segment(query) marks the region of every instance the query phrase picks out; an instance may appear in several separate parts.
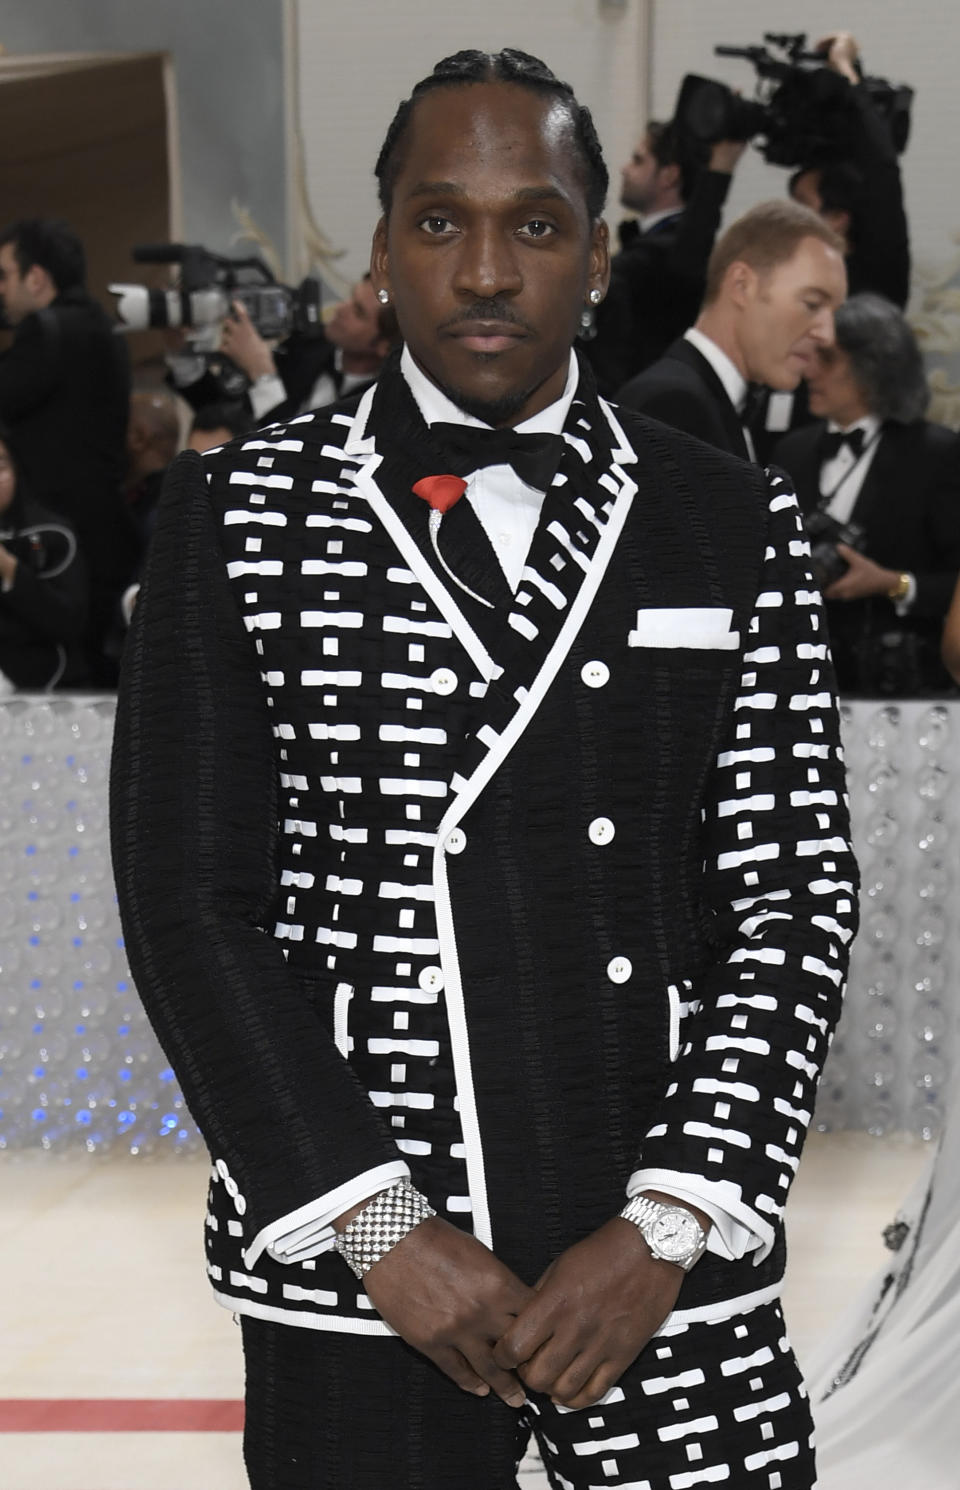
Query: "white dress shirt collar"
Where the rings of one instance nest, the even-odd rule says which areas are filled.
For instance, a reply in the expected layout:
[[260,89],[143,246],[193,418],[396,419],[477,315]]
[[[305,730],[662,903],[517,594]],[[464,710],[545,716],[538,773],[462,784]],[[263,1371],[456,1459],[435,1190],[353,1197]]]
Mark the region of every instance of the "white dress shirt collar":
[[728,355],[710,338],[695,327],[691,327],[684,334],[684,339],[694,346],[708,362],[720,380],[734,408],[739,414],[742,410],[747,392],[747,381]]
[[681,215],[683,207],[672,207],[647,214],[640,214],[638,218],[641,234],[647,233],[655,226],[661,222]]
[[856,429],[860,429],[864,432],[865,443],[873,440],[879,432],[881,425],[880,419],[872,414],[868,414],[848,425],[844,426],[832,420],[828,420],[826,428],[828,433],[848,433]]
[[[481,420],[463,411],[438,388],[418,366],[406,345],[402,350],[400,367],[426,424],[447,421],[478,428],[490,428]],[[571,350],[566,384],[560,398],[532,417],[515,426],[517,431],[523,433],[546,433],[561,434],[579,381],[579,369],[575,353]]]

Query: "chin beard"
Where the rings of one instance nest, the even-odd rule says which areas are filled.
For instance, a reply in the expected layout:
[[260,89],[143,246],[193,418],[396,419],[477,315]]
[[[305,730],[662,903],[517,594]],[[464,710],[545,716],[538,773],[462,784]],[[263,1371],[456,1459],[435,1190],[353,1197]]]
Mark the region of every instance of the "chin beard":
[[499,399],[485,400],[471,395],[456,387],[446,384],[439,384],[441,392],[465,413],[494,427],[500,427],[510,425],[536,391],[536,386],[504,394]]

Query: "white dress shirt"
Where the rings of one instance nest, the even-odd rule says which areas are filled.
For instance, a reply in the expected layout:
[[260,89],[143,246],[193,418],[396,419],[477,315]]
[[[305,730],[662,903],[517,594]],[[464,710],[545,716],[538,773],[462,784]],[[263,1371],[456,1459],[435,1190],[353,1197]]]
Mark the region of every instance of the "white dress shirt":
[[880,420],[874,416],[869,415],[846,427],[829,420],[826,427],[828,433],[846,434],[858,429],[863,430],[864,440],[861,454],[857,457],[849,445],[842,445],[836,456],[822,463],[819,475],[819,488],[822,498],[828,498],[824,511],[841,523],[848,523],[875,455],[880,433]]
[[[324,371],[317,379],[297,412],[305,412],[317,408],[325,407],[349,395],[356,388],[364,385],[371,380],[368,374],[361,375],[342,373],[339,389],[333,374]],[[284,384],[277,373],[262,375],[251,384],[248,395],[255,420],[259,422],[288,397]],[[338,347],[334,354],[334,366],[339,373],[342,368],[342,350]]]
[[[469,476],[465,498],[469,500],[500,562],[511,591],[517,590],[538,522],[545,494],[523,482],[508,464],[480,468]],[[405,345],[401,357],[401,369],[426,424],[449,422],[480,429],[491,427],[459,408],[422,372]],[[579,371],[575,355],[571,350],[568,374],[561,397],[539,413],[515,426],[516,433],[542,433],[561,434],[577,387]]]
[[[730,358],[715,342],[696,327],[690,327],[683,336],[707,361],[720,380],[726,393],[738,415],[742,414],[747,394],[748,385],[746,379]],[[743,426],[744,438],[751,460],[756,461],[756,453],[751,434],[747,427]]]
[[672,207],[647,214],[639,214],[637,220],[642,234],[646,234],[655,226],[661,222],[678,217],[683,213],[683,207]]
[[[868,415],[847,426],[842,426],[833,421],[827,421],[827,433],[848,433],[860,428],[864,434],[864,443],[860,456],[855,456],[849,444],[842,445],[836,456],[822,463],[819,475],[820,499],[827,498],[824,510],[837,521],[844,524],[849,522],[876,453],[881,435],[881,422],[875,415]],[[908,574],[908,590],[903,599],[895,603],[897,614],[902,615],[908,614],[916,595],[916,582],[913,574]]]
[[[470,501],[498,557],[512,592],[518,587],[540,514],[545,494],[525,484],[508,464],[483,468],[470,475],[465,498]],[[264,1247],[278,1261],[301,1262],[333,1247],[333,1219],[410,1172],[398,1154],[398,1162],[359,1176],[332,1195],[325,1196],[269,1226],[249,1251],[256,1256]],[[639,1170],[629,1177],[629,1196],[656,1189],[703,1211],[712,1221],[706,1249],[728,1259],[737,1259],[756,1248],[758,1262],[770,1251],[770,1240],[752,1231],[748,1214],[738,1215],[734,1187],[682,1172]],[[426,423],[453,422],[469,427],[488,428],[483,422],[459,409],[420,369],[405,346],[401,358],[401,370]],[[580,378],[576,357],[571,351],[568,375],[561,397],[539,413],[514,427],[521,433],[561,433]],[[743,384],[741,399],[747,385],[730,362],[730,368]],[[716,347],[716,355],[729,362]]]

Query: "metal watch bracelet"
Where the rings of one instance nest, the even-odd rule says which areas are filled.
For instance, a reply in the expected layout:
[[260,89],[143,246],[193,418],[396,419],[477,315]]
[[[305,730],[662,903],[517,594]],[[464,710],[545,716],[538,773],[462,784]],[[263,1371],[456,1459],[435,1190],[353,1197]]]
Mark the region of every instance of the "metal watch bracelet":
[[408,1179],[402,1179],[374,1196],[335,1239],[334,1246],[359,1279],[421,1222],[436,1214],[424,1196],[416,1190]]

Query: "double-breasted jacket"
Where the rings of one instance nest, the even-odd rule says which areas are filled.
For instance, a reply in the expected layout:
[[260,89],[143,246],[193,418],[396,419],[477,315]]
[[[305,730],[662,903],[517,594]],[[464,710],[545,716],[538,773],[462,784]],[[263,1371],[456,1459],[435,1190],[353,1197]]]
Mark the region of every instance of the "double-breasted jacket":
[[708,1253],[683,1283],[677,1318],[707,1318],[775,1295],[782,1269],[782,1215],[838,1009],[857,900],[829,657],[795,502],[785,482],[650,420],[598,401],[585,373],[564,429],[565,452],[514,596],[467,501],[444,517],[440,540],[446,566],[494,605],[477,604],[438,565],[407,465],[393,454],[400,372],[390,367],[356,412],[320,411],[177,464],[167,491],[125,664],[114,756],[113,847],[130,962],[141,994],[213,1155],[207,1259],[217,1296],[235,1310],[316,1328],[387,1333],[340,1257],[328,1250],[299,1263],[279,1261],[273,1243],[407,1171],[447,1219],[469,1228],[530,1283],[556,1254],[615,1214],[640,1178],[664,1190],[688,1176],[761,1243],[738,1261]]

